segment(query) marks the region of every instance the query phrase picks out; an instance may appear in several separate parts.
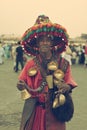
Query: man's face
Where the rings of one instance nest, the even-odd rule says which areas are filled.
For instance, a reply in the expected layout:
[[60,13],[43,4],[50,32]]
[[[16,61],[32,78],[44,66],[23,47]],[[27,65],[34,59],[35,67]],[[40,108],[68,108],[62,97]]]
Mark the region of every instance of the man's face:
[[40,52],[45,53],[49,52],[51,49],[51,47],[52,43],[50,39],[46,37],[42,38],[39,42],[39,44]]
[[40,37],[40,39],[38,41],[39,51],[42,58],[46,59],[50,59],[52,55],[51,50],[52,42],[50,38],[46,36],[44,36]]

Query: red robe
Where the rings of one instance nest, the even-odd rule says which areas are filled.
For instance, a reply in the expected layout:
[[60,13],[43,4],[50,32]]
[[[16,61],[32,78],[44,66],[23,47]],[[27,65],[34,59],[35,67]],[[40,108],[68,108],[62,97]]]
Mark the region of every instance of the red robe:
[[[50,111],[48,105],[45,110],[42,106],[37,106],[35,109],[35,113],[33,123],[32,129],[29,128],[27,124],[27,127],[24,128],[27,128],[22,130],[66,130],[66,128],[65,123],[62,123],[56,120],[52,113]],[[27,62],[20,75],[19,76],[19,80],[24,80],[28,85],[29,86],[34,89],[38,88],[38,87],[40,84],[42,80],[42,77],[39,69],[37,73],[35,76],[31,77],[28,74],[28,70],[33,67],[35,66],[35,62],[32,60],[31,60]],[[77,85],[74,81],[71,74],[70,66],[69,65],[65,74],[64,79],[66,83],[72,85],[74,89]],[[35,92],[30,94],[32,94],[32,97],[38,97],[38,100],[41,102],[46,102],[48,100],[44,93],[40,93],[40,94]],[[48,90],[48,86],[46,86],[44,91],[47,92]]]

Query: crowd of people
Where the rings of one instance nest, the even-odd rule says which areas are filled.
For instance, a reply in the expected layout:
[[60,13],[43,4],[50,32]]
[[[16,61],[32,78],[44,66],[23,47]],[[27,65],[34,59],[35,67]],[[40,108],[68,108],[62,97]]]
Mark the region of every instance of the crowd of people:
[[[67,51],[63,52],[62,56],[64,57],[69,61],[70,65],[76,64],[80,64],[85,66],[86,68],[87,57],[86,59],[87,52],[87,48],[86,50],[87,46],[87,42],[85,45],[79,44],[77,45],[73,44],[69,44],[69,45],[66,50]],[[5,43],[7,44],[1,43],[0,44],[0,65],[4,63],[4,59],[12,59],[13,61],[14,67],[15,69],[16,61],[16,56],[17,52],[16,54],[16,48],[17,48],[20,41],[17,42],[13,44],[14,43],[11,44],[7,43],[9,44]],[[25,57],[24,61],[26,61],[26,56],[24,56],[25,55],[26,55],[23,51],[23,57],[24,59]]]
[[[9,59],[13,61],[13,68],[14,72],[19,72],[17,71],[22,70],[28,58],[28,57],[32,57],[32,54],[31,56],[27,55],[26,54],[22,48],[20,44],[20,41],[17,42],[13,44],[7,44],[0,42],[0,65],[1,65],[6,61],[4,60],[9,60]],[[67,50],[62,53],[62,57],[63,57],[67,60],[69,61],[70,65],[79,64],[79,65],[83,65],[84,68],[87,68],[87,43],[83,45],[81,44],[76,45],[74,44],[69,44],[69,46],[65,49]],[[18,48],[20,49],[17,49]]]
[[26,62],[28,57],[27,56],[24,52],[24,51],[21,45],[20,46],[20,41],[10,44],[8,43],[9,44],[1,42],[0,45],[0,65],[3,65],[4,64],[6,60],[12,60],[13,62],[13,68],[14,72],[19,72],[17,71],[22,70]]
[[76,44],[70,44],[69,46],[64,53],[63,56],[69,61],[70,65],[77,64],[82,65],[86,67],[87,62],[86,64],[87,60],[86,62],[87,49],[86,51],[87,46],[87,42],[86,44],[82,45],[84,44],[74,45]]

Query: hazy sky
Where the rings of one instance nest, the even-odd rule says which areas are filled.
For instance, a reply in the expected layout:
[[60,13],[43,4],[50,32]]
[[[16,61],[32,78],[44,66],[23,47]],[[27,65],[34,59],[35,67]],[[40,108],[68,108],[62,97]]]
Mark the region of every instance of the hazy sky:
[[58,23],[64,26],[67,30],[70,36],[71,37],[80,36],[82,32],[87,34],[87,0],[0,0],[0,34],[18,34],[22,35],[29,27],[33,26],[34,23],[38,15],[43,14],[47,15],[53,23]]

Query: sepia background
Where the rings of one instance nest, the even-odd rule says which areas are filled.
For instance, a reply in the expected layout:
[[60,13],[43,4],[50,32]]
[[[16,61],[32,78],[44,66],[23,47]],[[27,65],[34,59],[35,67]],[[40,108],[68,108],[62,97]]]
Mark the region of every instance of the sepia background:
[[48,15],[52,22],[61,24],[62,25],[66,28],[71,38],[72,37],[78,36],[82,33],[87,33],[87,0],[0,0],[0,34],[18,34],[22,35],[29,27],[33,26],[34,23],[38,15],[43,14]]

